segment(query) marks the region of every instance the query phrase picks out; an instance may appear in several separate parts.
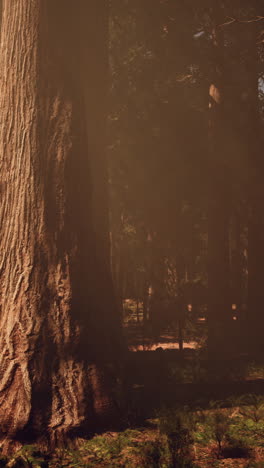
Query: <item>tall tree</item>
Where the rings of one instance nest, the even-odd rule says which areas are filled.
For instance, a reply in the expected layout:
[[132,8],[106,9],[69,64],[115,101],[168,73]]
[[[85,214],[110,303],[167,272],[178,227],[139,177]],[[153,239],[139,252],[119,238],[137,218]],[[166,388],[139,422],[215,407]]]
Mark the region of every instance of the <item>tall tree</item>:
[[208,292],[208,344],[211,356],[224,353],[222,344],[226,342],[226,335],[229,330],[229,323],[231,316],[231,309],[229,289],[229,221],[230,187],[230,176],[227,163],[227,156],[230,152],[227,136],[228,129],[227,125],[228,99],[227,92],[229,84],[228,68],[226,60],[226,52],[224,42],[224,35],[219,26],[224,17],[219,4],[211,9],[212,20],[211,77],[209,92],[209,163],[211,175],[211,184],[208,214]]
[[[110,359],[116,349],[118,321],[115,311],[111,283],[107,237],[105,176],[99,176],[105,170],[103,158],[94,170],[92,151],[97,147],[96,158],[102,150],[97,134],[92,130],[92,145],[89,141],[89,126],[96,99],[87,110],[91,93],[85,90],[89,83],[88,65],[91,46],[86,50],[86,40],[92,41],[96,50],[97,72],[103,73],[106,67],[106,52],[105,33],[107,9],[105,1],[38,0],[4,0],[3,5],[0,54],[1,58],[1,123],[0,128],[1,180],[1,291],[0,418],[0,439],[5,451],[10,444],[41,440],[45,443],[59,443],[81,431],[90,430],[110,415],[112,408],[105,368],[106,356]],[[93,70],[93,91],[100,103],[100,112],[95,108],[97,126],[103,130],[102,96],[105,96],[105,81],[99,74],[97,82]],[[99,205],[95,187],[98,182],[104,195]],[[100,228],[93,222],[95,209],[103,221]],[[106,295],[103,302],[99,293],[103,287]],[[95,33],[91,38],[89,27]]]
[[244,36],[241,39],[244,62],[244,78],[243,83],[244,87],[243,112],[243,139],[247,154],[250,168],[249,173],[249,183],[248,187],[249,207],[248,244],[248,319],[247,321],[250,347],[253,352],[263,352],[263,339],[262,332],[264,324],[263,304],[264,300],[263,275],[264,249],[263,241],[264,229],[263,200],[264,194],[262,176],[264,167],[262,154],[263,140],[263,130],[260,115],[259,92],[260,62],[260,58],[258,52],[258,45],[260,28],[258,23],[251,23],[244,26],[240,34]]
[[[216,158],[214,167],[217,171],[217,176],[213,178],[213,195],[211,199],[211,215],[209,215],[209,225],[211,229],[209,233],[209,257],[211,261],[209,272],[209,292],[217,314],[213,314],[213,307],[209,305],[211,316],[218,319],[216,330],[225,342],[225,350],[228,350],[226,339],[231,327],[230,319],[229,276],[229,219],[231,206],[238,205],[244,200],[245,182],[249,188],[250,221],[249,226],[249,314],[252,331],[252,343],[258,342],[261,350],[262,338],[260,333],[262,318],[261,305],[263,301],[262,280],[263,247],[262,243],[263,219],[261,202],[263,193],[260,173],[263,167],[260,154],[260,127],[258,93],[258,34],[260,17],[258,6],[235,1],[231,3],[223,1],[211,10],[216,26],[213,31],[214,48],[216,58],[213,62],[215,66],[215,82],[210,86],[211,94],[211,137],[213,153]],[[212,344],[217,346],[215,337],[212,333]],[[234,193],[239,194],[239,198],[234,200]],[[236,234],[238,239],[242,232]],[[213,273],[218,271],[218,277]]]

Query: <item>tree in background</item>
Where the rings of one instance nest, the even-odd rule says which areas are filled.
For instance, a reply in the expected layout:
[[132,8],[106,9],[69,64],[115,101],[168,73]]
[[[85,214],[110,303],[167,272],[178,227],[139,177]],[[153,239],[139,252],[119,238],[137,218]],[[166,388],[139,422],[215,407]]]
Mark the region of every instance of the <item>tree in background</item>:
[[[181,3],[170,0],[151,2],[147,1],[115,2],[111,8],[112,110],[109,121],[110,136],[111,202],[113,240],[122,237],[123,283],[132,283],[127,277],[141,277],[141,283],[145,284],[145,298],[151,286],[151,301],[154,305],[156,294],[158,307],[153,307],[162,322],[165,308],[159,303],[159,297],[168,294],[167,264],[173,265],[175,284],[185,284],[185,303],[193,302],[198,282],[207,290],[207,298],[202,294],[203,314],[206,306],[209,328],[209,347],[219,354],[228,341],[233,351],[236,344],[235,335],[239,335],[242,343],[242,316],[248,301],[248,325],[259,322],[254,314],[261,313],[261,254],[260,240],[262,236],[260,183],[261,163],[255,158],[260,144],[259,104],[258,81],[261,76],[261,48],[259,32],[262,19],[258,4],[249,6],[241,2],[219,2],[216,6],[205,0],[198,7],[188,0]],[[258,186],[259,214],[252,214],[256,209],[256,192]],[[233,323],[232,306],[235,302],[237,322]],[[119,254],[118,242],[114,241],[116,259]],[[249,288],[249,302],[247,298],[247,284]],[[177,293],[180,288],[176,287],[172,295]]]

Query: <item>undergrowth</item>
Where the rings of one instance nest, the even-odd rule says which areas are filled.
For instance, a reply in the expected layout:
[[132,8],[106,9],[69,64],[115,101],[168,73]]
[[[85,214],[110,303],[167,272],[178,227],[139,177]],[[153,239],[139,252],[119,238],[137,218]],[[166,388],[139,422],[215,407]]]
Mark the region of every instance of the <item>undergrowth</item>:
[[83,441],[78,450],[57,450],[50,454],[42,454],[33,446],[24,446],[12,459],[0,458],[0,467],[15,468],[98,468],[102,467],[115,468],[119,467],[130,468],[203,468],[229,467],[244,468],[264,468],[264,397],[260,395],[245,395],[237,399],[232,398],[225,402],[217,401],[210,402],[206,409],[184,407],[164,408],[156,412],[155,419],[146,421],[146,426],[142,428],[124,430],[123,432],[109,432]]

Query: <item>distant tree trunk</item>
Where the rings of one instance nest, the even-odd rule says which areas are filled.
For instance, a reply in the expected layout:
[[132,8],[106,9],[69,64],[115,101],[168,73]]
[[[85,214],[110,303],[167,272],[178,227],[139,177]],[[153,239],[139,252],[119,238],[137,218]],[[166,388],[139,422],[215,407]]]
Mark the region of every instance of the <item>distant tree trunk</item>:
[[165,285],[165,262],[163,250],[162,245],[162,240],[157,233],[153,233],[151,242],[150,259],[151,268],[150,269],[150,280],[152,293],[151,294],[149,312],[149,318],[152,328],[153,337],[157,338],[160,333],[162,325],[162,310],[164,302],[164,297],[166,296]]
[[[83,83],[78,80],[85,59],[83,44],[85,33],[79,17],[86,17],[88,30],[94,20],[95,2],[59,0],[4,0],[0,54],[1,66],[1,89],[0,100],[1,114],[0,137],[1,159],[1,248],[0,385],[0,440],[5,451],[10,445],[41,440],[44,444],[61,443],[81,432],[90,431],[112,415],[113,405],[104,363],[111,358],[118,345],[118,319],[115,313],[110,272],[106,215],[105,174],[100,182],[104,196],[98,208],[98,216],[104,219],[100,228],[93,223],[95,185],[100,179],[99,171],[90,170],[93,146],[88,153],[89,130],[86,109],[89,101],[86,94],[82,95]],[[105,20],[96,16],[98,31],[93,44],[94,48]],[[100,79],[93,92],[101,98],[105,85]],[[103,117],[95,108],[97,123],[101,130]],[[100,52],[103,45],[99,42],[97,60],[106,60]],[[107,2],[99,1],[102,13]],[[96,158],[103,148],[99,144]],[[100,161],[100,168],[104,171],[104,163]],[[101,230],[101,237],[94,236]],[[92,101],[90,113],[95,105]]]
[[233,217],[232,230],[232,241],[233,247],[231,251],[232,271],[232,302],[237,305],[238,310],[241,310],[241,305],[243,302],[243,253],[242,251],[243,247],[242,243],[241,238],[243,227],[241,220],[241,216],[239,212],[235,212]]
[[178,286],[177,303],[176,301],[177,307],[178,337],[179,351],[182,353],[184,346],[184,338],[185,316],[185,305],[184,288],[186,273],[186,260],[183,254],[178,254],[177,259],[177,278]]
[[179,351],[181,352],[183,351],[184,343],[184,338],[183,334],[184,330],[184,311],[185,313],[184,305],[182,304],[180,304],[178,314],[179,312],[178,325],[178,335]]
[[149,282],[146,280],[144,284],[143,297],[143,322],[145,326],[146,326],[149,319]]
[[[249,226],[248,249],[248,305],[247,326],[247,330],[250,346],[250,351],[256,352],[263,351],[263,347],[264,307],[264,285],[263,276],[264,254],[263,238],[264,234],[263,198],[264,196],[263,189],[259,187],[259,189],[256,188],[255,196],[251,196],[251,204]],[[259,181],[254,181],[258,186],[261,182]]]
[[[231,318],[230,289],[229,280],[230,276],[229,267],[229,225],[230,183],[228,167],[225,163],[226,159],[226,153],[230,151],[228,147],[229,142],[226,122],[226,108],[224,86],[228,78],[224,69],[223,40],[216,25],[212,32],[214,69],[212,76],[212,80],[209,91],[209,148],[211,175],[211,188],[209,196],[208,223],[208,289],[209,293],[208,300],[208,344],[210,356],[221,355],[228,347],[227,336],[230,332]],[[220,14],[216,6],[215,17],[215,25],[220,24]]]
[[120,309],[122,320],[123,320],[124,305],[123,305],[125,297],[125,275],[124,266],[125,260],[122,246],[120,249],[119,256],[119,260],[118,279],[118,297]]
[[228,226],[229,218],[228,207],[220,193],[215,195],[214,200],[211,200],[208,216],[208,254],[209,258],[208,269],[208,288],[209,292],[208,303],[208,330],[209,336],[208,338],[209,350],[215,354],[219,354],[223,353],[223,343],[227,341],[227,337],[230,331],[231,319],[231,309],[229,285],[229,245]]
[[261,126],[259,107],[258,70],[258,28],[254,25],[248,25],[247,29],[243,28],[243,43],[245,56],[244,87],[244,104],[245,108],[244,113],[248,119],[244,122],[243,133],[244,143],[248,153],[248,159],[250,163],[249,192],[249,207],[250,213],[249,217],[248,238],[248,306],[247,331],[251,350],[258,353],[263,350],[264,304],[264,285],[263,276],[264,254],[264,224],[263,201],[264,197],[263,178],[263,172],[264,168],[263,159],[263,130]]

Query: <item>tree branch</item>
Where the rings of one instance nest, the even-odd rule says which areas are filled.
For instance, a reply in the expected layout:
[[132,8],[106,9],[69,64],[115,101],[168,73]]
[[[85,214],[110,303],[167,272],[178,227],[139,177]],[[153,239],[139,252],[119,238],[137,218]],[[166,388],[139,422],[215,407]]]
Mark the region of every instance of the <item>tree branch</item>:
[[242,20],[228,16],[229,21],[226,21],[226,22],[219,25],[216,27],[223,27],[232,24],[236,22],[237,23],[250,23],[257,22],[263,20],[264,20],[264,16],[261,16],[259,15],[254,18],[249,20]]
[[218,27],[222,27],[235,23],[233,22],[237,22],[237,19],[227,16],[229,17],[226,18],[230,18],[228,19],[230,20],[217,26]]

